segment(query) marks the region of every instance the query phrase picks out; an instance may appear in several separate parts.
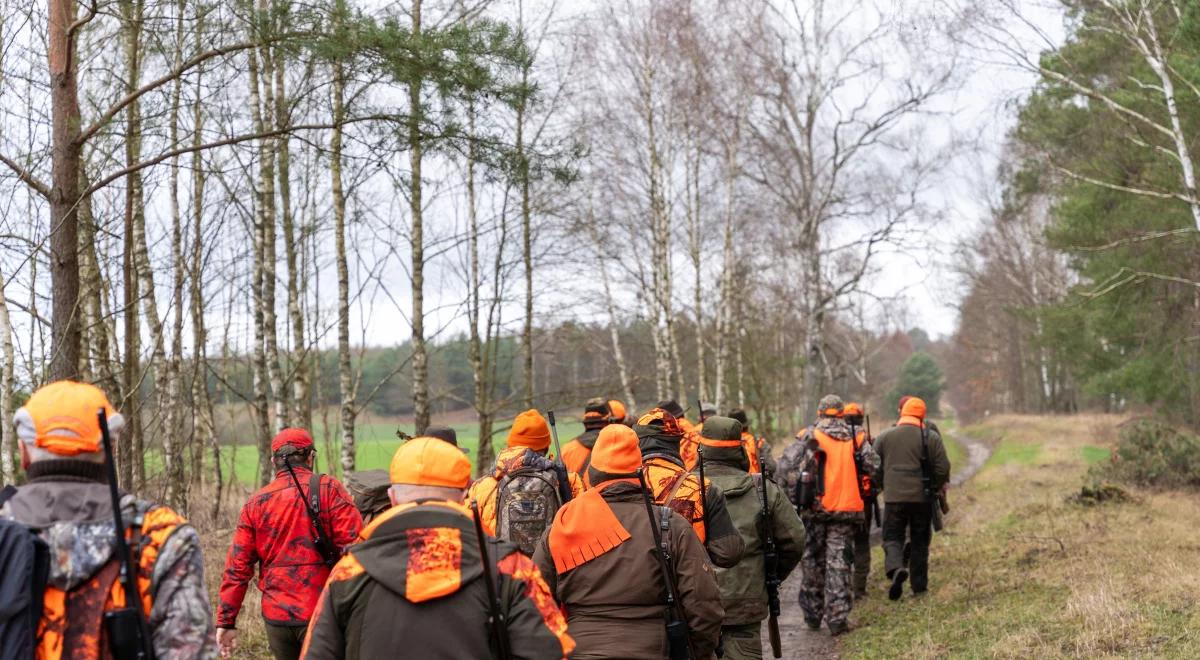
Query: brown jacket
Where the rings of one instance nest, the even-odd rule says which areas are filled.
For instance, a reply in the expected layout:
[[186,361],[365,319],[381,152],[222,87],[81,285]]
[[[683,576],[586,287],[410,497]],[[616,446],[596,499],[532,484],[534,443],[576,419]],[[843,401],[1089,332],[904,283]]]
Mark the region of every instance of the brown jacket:
[[[380,658],[413,653],[427,659],[489,658],[494,656],[489,641],[489,606],[476,535],[469,510],[456,503],[434,501],[396,506],[372,522],[360,535],[361,539],[333,569],[308,632],[302,655],[305,659]],[[537,660],[566,657],[574,646],[560,611],[533,563],[512,545],[488,537],[490,568],[505,615],[512,659]]]
[[[640,489],[636,484],[616,484],[603,492],[604,498],[631,538],[613,549],[560,575],[556,571],[546,532],[532,558],[566,613],[571,635],[578,645],[572,658],[578,660],[620,658],[628,660],[659,660],[667,657],[668,650],[665,631],[666,587],[656,556],[652,531]],[[709,658],[716,647],[724,614],[713,570],[699,541],[688,522],[676,514],[671,514],[666,536],[681,600],[684,607],[693,645],[702,658]]]

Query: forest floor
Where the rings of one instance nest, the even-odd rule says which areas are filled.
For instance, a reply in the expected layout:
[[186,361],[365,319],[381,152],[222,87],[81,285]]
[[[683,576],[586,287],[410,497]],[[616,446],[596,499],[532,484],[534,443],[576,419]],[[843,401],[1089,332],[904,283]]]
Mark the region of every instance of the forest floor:
[[1200,500],[1195,493],[1127,490],[1128,501],[1099,503],[1078,497],[1091,465],[1109,459],[1120,417],[1096,415],[1050,417],[1002,416],[963,430],[965,435],[985,442],[992,452],[977,475],[951,491],[952,509],[945,532],[935,535],[931,554],[930,593],[918,600],[908,594],[899,602],[887,601],[881,549],[875,548],[871,597],[855,605],[852,633],[840,639],[835,652],[846,658],[869,657],[941,658],[946,657],[1200,657],[1200,547],[1194,531],[1200,527]]

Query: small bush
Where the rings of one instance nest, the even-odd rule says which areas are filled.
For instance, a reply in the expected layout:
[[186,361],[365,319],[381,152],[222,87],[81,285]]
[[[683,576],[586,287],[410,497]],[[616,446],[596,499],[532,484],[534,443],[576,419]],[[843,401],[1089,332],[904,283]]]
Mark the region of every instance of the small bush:
[[1156,419],[1137,419],[1123,426],[1110,462],[1093,466],[1090,474],[1097,480],[1110,480],[1139,486],[1161,488],[1200,488],[1200,438]]

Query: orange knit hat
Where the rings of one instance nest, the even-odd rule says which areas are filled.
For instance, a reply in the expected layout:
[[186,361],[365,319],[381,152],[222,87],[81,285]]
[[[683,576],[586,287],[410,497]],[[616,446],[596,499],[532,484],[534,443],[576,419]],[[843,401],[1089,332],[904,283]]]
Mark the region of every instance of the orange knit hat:
[[623,422],[627,415],[627,410],[622,401],[615,399],[609,399],[608,404],[611,413],[609,419],[612,423],[619,423]]
[[901,416],[914,417],[920,419],[924,419],[927,411],[926,404],[922,399],[914,396],[907,399],[904,403],[901,409]]
[[619,424],[612,424],[602,429],[597,439],[592,452],[590,466],[601,472],[612,474],[630,474],[636,472],[643,462],[637,434],[629,427]]
[[507,438],[507,447],[525,447],[538,451],[544,451],[550,446],[551,436],[547,422],[536,409],[529,409],[518,415],[514,421]]
[[101,408],[105,411],[110,430],[115,433],[123,426],[123,419],[112,407],[102,390],[90,384],[64,380],[51,383],[37,390],[15,416],[18,434],[25,442],[32,442],[38,447],[61,456],[74,456],[86,453],[96,453],[101,451],[101,433],[97,414]]
[[471,462],[460,449],[439,439],[428,437],[418,437],[404,443],[394,454],[389,469],[389,476],[391,484],[400,484],[444,487],[460,489],[466,488],[471,476]]

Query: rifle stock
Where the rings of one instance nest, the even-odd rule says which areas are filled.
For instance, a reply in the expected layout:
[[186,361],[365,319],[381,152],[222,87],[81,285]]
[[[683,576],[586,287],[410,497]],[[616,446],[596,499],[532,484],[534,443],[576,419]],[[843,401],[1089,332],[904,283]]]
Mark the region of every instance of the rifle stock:
[[[659,523],[656,519],[651,493],[645,474],[645,467],[638,469],[638,476],[656,550],[655,554],[664,578],[667,595],[667,616],[666,631],[669,647],[669,660],[687,660],[700,657],[693,650],[685,612],[678,598],[674,572],[671,567],[671,556],[660,532]],[[670,519],[664,517],[664,522]]]
[[572,490],[569,481],[569,476],[562,455],[556,423],[555,414],[553,410],[547,410],[547,417],[555,450],[555,470],[559,483],[559,494],[562,504],[565,504],[572,499]]

